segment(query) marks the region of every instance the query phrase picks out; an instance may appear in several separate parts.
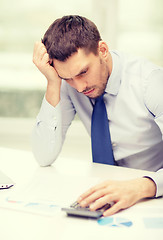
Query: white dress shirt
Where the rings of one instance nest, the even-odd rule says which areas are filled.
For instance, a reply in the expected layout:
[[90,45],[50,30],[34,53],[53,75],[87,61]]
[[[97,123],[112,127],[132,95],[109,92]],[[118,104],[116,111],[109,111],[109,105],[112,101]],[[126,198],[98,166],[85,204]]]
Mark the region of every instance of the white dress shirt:
[[[110,51],[113,61],[113,68],[105,90],[104,100],[106,105],[110,129],[111,138],[113,149],[114,157],[118,165],[127,167],[143,169],[154,172],[148,176],[154,180],[157,185],[157,191],[156,196],[163,196],[163,165],[163,68],[155,65],[141,58],[137,58],[125,55],[116,51]],[[55,108],[47,102],[44,97],[41,108],[37,118],[37,122],[33,134],[33,152],[39,164],[45,166],[52,164],[60,152],[65,138],[66,132],[72,121],[76,112],[86,128],[89,135],[91,135],[91,117],[93,108],[91,100],[83,94],[79,93],[62,79],[61,94],[61,100]]]

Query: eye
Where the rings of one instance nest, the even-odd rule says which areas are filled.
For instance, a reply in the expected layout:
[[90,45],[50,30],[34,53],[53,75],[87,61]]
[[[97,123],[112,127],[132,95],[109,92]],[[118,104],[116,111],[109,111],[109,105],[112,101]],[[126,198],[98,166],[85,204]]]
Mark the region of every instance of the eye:
[[88,71],[88,69],[86,69],[82,71],[78,76],[80,78],[84,76]]
[[87,70],[83,70],[85,71],[81,72],[81,75],[85,75],[83,74],[87,73]]

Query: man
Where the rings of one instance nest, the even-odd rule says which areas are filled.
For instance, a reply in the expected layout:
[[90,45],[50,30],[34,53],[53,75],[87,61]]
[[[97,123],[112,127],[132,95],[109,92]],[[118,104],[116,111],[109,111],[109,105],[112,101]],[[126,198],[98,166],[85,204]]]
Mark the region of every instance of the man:
[[82,207],[89,205],[91,210],[95,210],[98,208],[111,201],[116,202],[113,206],[104,212],[104,216],[108,216],[115,213],[121,209],[130,207],[142,198],[163,196],[163,150],[163,99],[162,95],[163,89],[163,70],[162,68],[142,59],[129,57],[116,51],[109,51],[107,44],[101,38],[96,26],[89,20],[83,17],[77,16],[67,16],[56,20],[49,28],[45,34],[42,42],[37,42],[34,47],[33,62],[47,79],[47,87],[46,92],[37,120],[33,136],[33,148],[35,156],[40,165],[45,166],[52,164],[57,157],[61,149],[67,130],[71,123],[74,117],[76,112],[91,136],[91,118],[95,102],[98,97],[103,96],[107,111],[107,119],[110,129],[110,133],[115,163],[120,166],[150,170],[154,172],[148,176],[127,181],[107,181],[92,188],[79,197],[78,201]]

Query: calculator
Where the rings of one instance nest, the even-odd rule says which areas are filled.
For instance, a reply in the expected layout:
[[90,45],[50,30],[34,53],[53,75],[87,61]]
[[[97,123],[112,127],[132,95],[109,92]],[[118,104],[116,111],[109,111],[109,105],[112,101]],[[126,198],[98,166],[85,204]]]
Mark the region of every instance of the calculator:
[[101,208],[100,208],[95,211],[91,211],[89,208],[89,206],[87,207],[81,207],[77,201],[76,201],[67,208],[62,208],[61,210],[66,212],[68,216],[74,216],[79,217],[92,218],[97,219],[99,218],[104,214],[102,213],[113,205],[108,203],[106,204]]

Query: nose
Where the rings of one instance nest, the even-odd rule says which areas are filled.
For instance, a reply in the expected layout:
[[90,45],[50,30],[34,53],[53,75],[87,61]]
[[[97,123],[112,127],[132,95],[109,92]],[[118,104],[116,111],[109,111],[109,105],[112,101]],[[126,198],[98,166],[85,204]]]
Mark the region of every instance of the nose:
[[82,79],[78,80],[80,79],[73,79],[73,86],[77,91],[81,93],[82,92],[86,89],[87,85],[87,83]]

